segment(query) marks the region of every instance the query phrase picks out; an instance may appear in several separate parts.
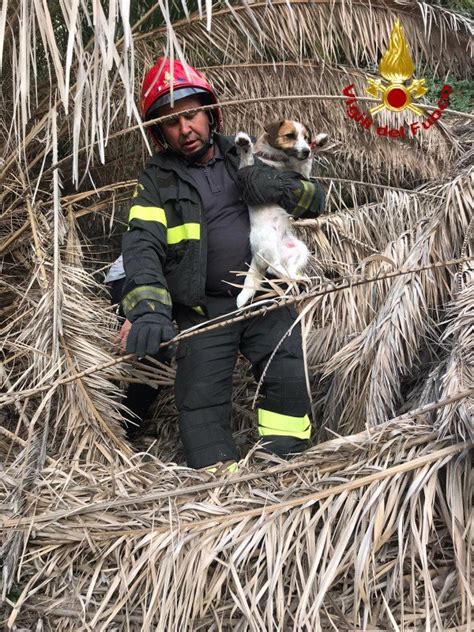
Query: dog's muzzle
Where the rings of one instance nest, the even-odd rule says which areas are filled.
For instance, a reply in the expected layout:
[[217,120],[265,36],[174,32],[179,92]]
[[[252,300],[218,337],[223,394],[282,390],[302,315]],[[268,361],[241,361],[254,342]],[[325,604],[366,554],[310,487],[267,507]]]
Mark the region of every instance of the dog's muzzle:
[[287,153],[292,157],[302,161],[307,159],[312,151],[308,148],[304,148],[306,149],[298,150],[291,150]]

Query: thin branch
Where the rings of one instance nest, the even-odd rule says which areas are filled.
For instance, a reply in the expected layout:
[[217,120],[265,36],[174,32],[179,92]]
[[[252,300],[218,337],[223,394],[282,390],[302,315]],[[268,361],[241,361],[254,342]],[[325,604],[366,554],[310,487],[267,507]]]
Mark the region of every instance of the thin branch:
[[[342,101],[348,99],[343,95],[302,94],[304,95],[282,95],[266,97],[258,97],[225,101],[219,102],[218,107],[221,108],[232,107],[264,102],[297,101],[317,100],[330,101]],[[114,139],[125,135],[135,131],[143,129],[174,118],[174,113],[169,115],[158,117],[118,131],[112,134],[108,138],[108,142]],[[207,105],[194,108],[181,112],[184,114],[215,109],[216,105]],[[470,120],[474,120],[474,115],[463,112],[454,111],[446,108],[443,112],[466,118]],[[73,158],[73,154],[70,154],[51,166],[47,171],[54,169]],[[78,149],[77,154],[88,150],[99,144],[101,140],[97,140]],[[378,103],[380,100],[370,97],[357,97],[358,101],[373,103]],[[423,105],[423,108],[429,111],[437,110],[436,106]],[[435,121],[435,126],[439,126],[439,121]]]
[[[205,332],[249,319],[292,304],[297,304],[316,297],[322,296],[384,280],[437,268],[445,267],[473,260],[474,256],[463,259],[454,259],[447,261],[439,262],[406,270],[399,270],[386,274],[360,280],[345,282],[328,289],[306,292],[295,297],[287,296],[281,296],[276,299],[270,299],[260,302],[266,305],[256,310],[252,310],[252,306],[235,311],[241,314],[212,325],[207,324],[220,319],[214,319],[206,321],[206,326],[199,325],[184,331],[171,340],[161,344],[159,349],[167,347],[199,333]],[[18,392],[8,392],[0,397],[0,403],[8,404],[14,401],[42,393],[96,372],[130,360],[135,357],[135,354],[127,354],[121,357],[89,368],[81,372],[34,389],[30,389]]]
[[[461,452],[469,450],[474,446],[474,442],[467,441],[458,443],[386,469],[369,475],[360,477],[342,484],[331,486],[327,489],[281,502],[214,518],[206,519],[188,523],[180,522],[179,527],[180,531],[203,530],[224,522],[226,527],[233,523],[264,515],[268,518],[270,514],[281,511],[285,511],[304,505],[342,494],[376,482],[421,468],[430,463],[439,462]],[[114,504],[118,504],[122,507],[143,503],[155,502],[160,499],[175,497],[182,494],[183,490],[176,489],[163,492],[158,492],[139,497],[121,498],[116,501],[109,501],[85,505],[68,510],[63,510],[41,515],[35,515],[34,520],[36,524],[52,522],[77,515],[81,515],[109,510]],[[3,528],[17,528],[31,524],[32,517],[3,520]],[[216,482],[195,486],[200,489],[220,487],[237,483],[237,479],[226,479]],[[169,531],[169,526],[164,528],[152,529],[138,529],[133,531],[134,535],[141,535]],[[121,535],[130,534],[131,530],[123,531],[114,531],[105,535],[100,539],[116,538]],[[185,490],[190,496],[193,492],[193,487],[189,487]],[[323,479],[320,484],[328,484]]]

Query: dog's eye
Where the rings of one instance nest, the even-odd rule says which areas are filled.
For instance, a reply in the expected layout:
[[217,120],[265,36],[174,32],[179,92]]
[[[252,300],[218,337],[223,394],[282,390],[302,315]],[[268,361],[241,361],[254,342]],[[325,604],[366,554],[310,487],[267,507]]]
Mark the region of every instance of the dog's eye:
[[289,134],[285,134],[285,136],[287,139],[294,140],[296,139],[296,134],[294,133],[287,133]]

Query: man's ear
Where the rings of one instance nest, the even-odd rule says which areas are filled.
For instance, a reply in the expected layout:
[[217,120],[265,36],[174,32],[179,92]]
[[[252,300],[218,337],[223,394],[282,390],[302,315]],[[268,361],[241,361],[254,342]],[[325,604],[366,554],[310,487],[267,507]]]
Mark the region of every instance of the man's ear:
[[310,146],[312,150],[319,148],[325,145],[326,144],[329,137],[329,135],[324,133],[319,133],[314,138],[313,136],[311,141]]
[[268,124],[264,127],[264,129],[269,138],[276,138],[281,127],[284,122],[284,119],[280,119],[280,120],[272,122]]

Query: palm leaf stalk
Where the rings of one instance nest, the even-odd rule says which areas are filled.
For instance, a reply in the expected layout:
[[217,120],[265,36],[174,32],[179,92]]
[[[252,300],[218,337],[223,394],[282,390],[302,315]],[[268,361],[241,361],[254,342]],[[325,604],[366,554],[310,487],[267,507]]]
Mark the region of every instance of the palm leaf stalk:
[[[24,587],[11,613],[9,623],[18,622],[18,613],[41,613],[52,624],[68,630],[87,625],[98,628],[123,624],[129,611],[133,627],[220,629],[232,622],[244,629],[286,628],[294,626],[325,627],[332,622],[339,628],[364,625],[364,620],[383,627],[393,618],[410,626],[417,611],[430,611],[433,624],[455,625],[467,595],[456,588],[458,580],[466,587],[467,567],[456,564],[449,551],[464,551],[466,516],[460,506],[454,507],[460,520],[453,532],[439,475],[444,465],[452,463],[458,476],[449,482],[459,500],[470,473],[465,444],[440,439],[431,427],[412,420],[385,424],[376,430],[333,440],[317,446],[291,464],[265,462],[250,453],[236,478],[223,482],[210,475],[155,461],[144,466],[139,456],[112,471],[107,467],[83,465],[52,478],[48,467],[38,481],[41,494],[35,497],[36,537],[31,541],[29,559],[23,559]],[[30,518],[6,520],[23,534],[29,528]],[[30,589],[42,583],[42,597],[28,598]],[[58,485],[67,501],[58,505]],[[102,490],[90,501],[90,489]],[[385,560],[381,565],[374,564],[374,557]],[[427,547],[428,539],[438,543]],[[82,572],[73,572],[78,563]],[[45,567],[54,570],[46,576]]]
[[[385,49],[394,18],[402,19],[419,77],[429,73],[444,81],[469,76],[472,22],[467,17],[433,4],[402,1],[362,2],[275,0],[269,3],[230,3],[183,4],[183,15],[165,0],[136,17],[131,2],[85,3],[69,0],[59,3],[4,1],[0,14],[2,80],[0,191],[1,314],[0,477],[2,588],[2,621],[7,629],[47,627],[57,630],[239,629],[470,629],[471,617],[469,522],[471,512],[473,373],[472,342],[472,141],[468,124],[472,117],[448,112],[425,136],[394,141],[368,134],[347,120],[341,88],[351,83],[360,96]],[[118,325],[101,283],[101,273],[117,254],[134,180],[150,150],[135,100],[144,70],[161,53],[187,60],[204,70],[222,97],[227,133],[241,129],[258,134],[270,117],[289,116],[306,121],[314,131],[330,131],[331,147],[317,158],[315,173],[328,187],[326,215],[295,224],[314,254],[305,284],[286,293],[276,281],[265,308],[296,302],[300,309],[316,429],[312,449],[288,463],[249,447],[256,439],[253,407],[258,390],[248,365],[240,358],[234,374],[233,422],[243,459],[237,476],[225,480],[184,467],[173,397],[174,366],[144,366],[115,354],[113,341]],[[135,380],[162,386],[147,432],[131,450],[120,427],[123,388]],[[386,112],[377,121],[395,127],[399,119]],[[231,318],[252,317],[244,311]]]

